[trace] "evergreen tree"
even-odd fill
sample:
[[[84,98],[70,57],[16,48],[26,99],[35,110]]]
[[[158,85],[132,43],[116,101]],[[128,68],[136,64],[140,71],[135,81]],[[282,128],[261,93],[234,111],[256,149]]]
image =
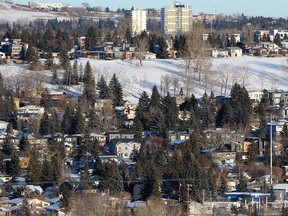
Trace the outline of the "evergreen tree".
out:
[[[83,115],[82,110],[80,106],[78,106],[76,110],[75,116],[74,114],[72,121],[72,123],[71,127],[72,125],[71,131],[72,129],[72,133],[76,134],[79,133],[77,134],[81,133],[80,134],[84,133],[86,125],[85,127],[86,122],[85,124],[85,119]]]
[[[22,134],[19,144],[19,148],[22,153],[23,151],[23,154],[27,154],[28,153],[30,149],[30,145],[27,139],[27,137],[26,137],[23,135]]]
[[[247,182],[244,177],[242,172],[241,174],[240,172],[240,175],[238,181],[238,185],[236,186],[236,190],[239,192],[246,192],[247,190]]]
[[[271,187],[270,187],[268,192],[270,193],[269,202],[273,202],[277,199],[276,198],[275,192],[272,185]]]
[[[95,81],[92,73],[92,69],[89,61],[87,61],[87,62],[84,69],[83,84],[84,82],[83,96],[84,100],[85,100],[91,103],[89,104],[93,104],[95,103],[96,95],[96,90]]]
[[[179,112],[175,97],[171,97],[169,93],[168,93],[166,97],[163,98],[162,103],[162,112],[163,112],[165,116],[165,120],[166,126],[168,130],[174,130],[177,128],[178,118],[178,112]]]
[[[281,47],[282,46],[281,41],[280,35],[277,33],[274,38],[273,43],[274,43],[278,46]]]
[[[52,52],[53,47],[53,43],[54,37],[53,31],[49,28],[47,28],[42,37],[39,45],[39,48],[45,52],[49,52],[50,49]]]
[[[96,88],[98,92],[98,94],[100,99],[105,99],[109,98],[109,87],[108,87],[105,79],[103,75],[101,75],[99,81],[97,83]]]
[[[55,110],[54,111],[53,110],[49,119],[49,134],[52,134],[53,135],[57,133],[61,132],[61,124],[57,114]]]
[[[45,158],[42,165],[41,174],[41,181],[44,182],[44,185],[51,185],[51,184],[54,180],[53,172],[53,168],[50,161],[47,160],[47,158]]]
[[[19,215],[20,216],[32,216],[32,214],[30,206],[26,197],[25,197],[23,201],[22,200],[22,204],[20,208],[19,213],[17,213],[17,216]]]
[[[146,92],[144,91],[140,96],[138,104],[136,110],[136,112],[133,124],[133,128],[135,132],[145,130],[149,130],[149,129],[151,122],[151,117],[149,112],[150,100],[150,99]]]
[[[94,26],[90,26],[92,27],[88,28],[87,32],[85,36],[85,49],[88,50],[93,50],[96,46],[96,41],[97,35],[96,28]]]
[[[168,46],[166,41],[164,37],[163,36],[159,38],[158,41],[159,49],[157,53],[156,53],[158,58],[164,59],[168,58],[168,52],[167,50]]]
[[[8,166],[6,171],[8,172],[6,173],[12,176],[18,176],[20,173],[21,172],[20,163],[19,157],[16,151],[17,150],[14,150],[11,155],[11,161],[9,161]]]
[[[30,160],[28,167],[27,174],[27,178],[28,178],[30,182],[34,183],[42,181],[41,180],[41,164],[40,159],[39,150],[34,146],[31,151]]]
[[[257,143],[251,143],[248,148],[248,160],[251,162],[257,162],[258,160],[258,148]]]
[[[52,68],[54,62],[53,61],[53,54],[51,50],[52,49],[48,49],[46,56],[45,66],[47,70],[48,68],[48,70]]]
[[[81,180],[88,181],[86,180],[90,180],[89,166],[87,160],[84,164],[84,168],[81,174]]]
[[[109,84],[109,88],[110,98],[112,99],[113,103],[113,107],[122,106],[123,106],[123,95],[122,86],[118,80],[118,79],[115,74],[114,73],[111,79]]]
[[[53,181],[56,182],[58,181],[61,176],[62,165],[62,161],[63,161],[65,155],[61,157],[62,156],[53,155],[51,158],[51,163],[52,171]],[[64,150],[65,152],[65,149]]]
[[[78,63],[76,59],[73,64],[72,70],[71,81],[71,85],[78,85],[79,83],[79,78],[78,67]]]
[[[216,127],[222,127],[226,125],[228,125],[231,120],[232,116],[232,109],[229,103],[224,103],[219,110],[216,116],[216,120],[215,120],[216,122],[215,123]]]
[[[72,68],[70,63],[67,63],[65,67],[64,68],[63,83],[64,85],[71,86],[72,84]]]
[[[69,104],[66,108],[62,119],[61,126],[62,131],[66,134],[72,134],[73,132],[71,127],[73,119],[73,109]]]
[[[145,200],[152,197],[156,197],[156,198],[160,196],[160,187],[158,177],[159,179],[159,172],[153,160],[149,160],[145,165],[143,168],[142,177],[141,175],[142,185],[141,190],[142,198]]]
[[[49,124],[50,119],[47,112],[44,112],[44,114],[40,122],[40,124],[39,131],[38,131],[41,135],[45,135],[49,134],[50,131]]]
[[[236,83],[232,88],[230,94],[230,100],[229,102],[232,109],[232,117],[230,121],[230,125],[235,128],[247,127],[250,121],[250,117],[252,112],[252,105],[250,100],[249,95],[245,87],[241,87],[240,85]]]
[[[65,185],[64,185],[61,190],[62,198],[60,199],[61,207],[62,208],[63,208],[65,212],[67,212],[71,209],[69,208],[71,204],[72,189],[69,187]]]
[[[95,132],[100,131],[101,127],[100,126],[101,122],[99,121],[101,121],[100,116],[97,115],[94,109],[90,109],[89,115],[88,130],[90,132]]]
[[[52,72],[51,84],[56,85],[60,84],[59,83],[59,80],[57,70],[55,66],[52,66],[51,72]]]
[[[221,175],[220,180],[220,186],[219,187],[218,192],[222,197],[224,195],[227,190],[227,182],[225,178]]]

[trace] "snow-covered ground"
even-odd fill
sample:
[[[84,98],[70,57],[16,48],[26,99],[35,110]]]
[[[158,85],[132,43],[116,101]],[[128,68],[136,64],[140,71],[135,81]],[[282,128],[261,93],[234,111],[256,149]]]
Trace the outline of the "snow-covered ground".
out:
[[[248,90],[279,89],[288,90],[288,69],[287,58],[264,58],[244,56],[245,57],[212,59],[212,68],[208,73],[205,80],[203,74],[201,82],[194,80],[191,86],[191,92],[197,97],[201,97],[206,90],[208,94],[212,90],[216,96],[225,94],[225,83],[227,83],[226,95],[229,95],[231,87],[235,82],[245,86]],[[176,87],[176,93],[179,92],[180,87],[184,87],[183,78],[185,73],[184,60],[143,60],[143,66],[140,66],[139,60],[130,61],[114,60],[109,61],[83,58],[77,60],[80,66],[80,62],[84,68],[88,59],[94,72],[96,83],[100,75],[104,75],[108,83],[114,72],[117,75],[124,88],[124,96],[133,103],[137,102],[140,94],[145,90],[149,95],[153,86],[156,85],[161,92],[161,85],[164,77],[169,77],[173,80],[178,80]],[[42,79],[47,87],[57,89],[59,86],[52,86],[49,82],[51,75],[50,71],[38,73],[26,70],[24,65],[12,65],[0,65],[0,71],[5,78],[16,76],[19,77],[20,73],[30,77],[38,81]],[[80,93],[80,86],[68,89],[70,92],[75,94]],[[173,95],[173,86],[171,83],[170,91]],[[60,77],[63,73],[59,71]],[[39,77],[40,73],[44,77]],[[195,78],[199,77],[196,73]]]
[[[22,7],[21,9],[17,9],[17,6],[15,6],[9,3],[1,2],[0,3],[0,22],[6,22],[11,23],[15,22],[22,23],[28,23],[31,21],[39,19],[43,20],[54,19],[62,20],[66,19],[70,19],[70,17],[66,16],[64,15],[66,14],[56,13],[52,13],[36,11],[32,11],[28,8],[26,9]]]
[[[215,95],[220,95],[225,93],[225,83],[227,80],[227,86],[226,95],[228,95],[232,85],[236,82],[246,87],[249,91],[253,90],[274,89],[281,89],[288,90],[288,69],[287,58],[264,58],[244,56],[245,57],[231,58],[212,59],[212,67],[211,71],[207,72],[206,81],[203,78],[201,82],[194,81],[191,88],[193,93],[198,97],[202,96],[205,91],[209,92],[213,91]],[[151,93],[151,89],[155,84],[160,89],[161,83],[164,77],[172,77],[179,80],[179,84],[176,93],[182,87],[184,87],[183,79],[185,72],[185,62],[182,60],[143,60],[143,66],[139,66],[139,60],[127,61],[116,60],[112,61],[102,61],[90,59],[91,66],[94,68],[96,81],[100,74],[104,74],[107,78],[108,81],[114,72],[116,73],[124,87],[126,96],[131,99],[136,98],[145,90],[146,92]],[[79,61],[84,66],[87,60],[88,59],[80,59]],[[171,93],[173,93],[172,86],[170,88]]]

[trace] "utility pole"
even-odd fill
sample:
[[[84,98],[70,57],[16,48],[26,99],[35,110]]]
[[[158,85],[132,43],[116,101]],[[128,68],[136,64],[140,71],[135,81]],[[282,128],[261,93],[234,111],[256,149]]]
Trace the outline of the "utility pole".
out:
[[[190,187],[192,187],[192,184],[187,184],[187,212],[189,215],[189,211],[190,207],[189,208],[190,204],[190,200],[189,193]]]
[[[273,139],[272,134],[273,136],[272,129],[272,112],[270,115],[270,178],[271,188],[273,183],[272,179],[273,163],[272,159],[273,160],[272,154],[273,148],[272,149],[273,143]]]

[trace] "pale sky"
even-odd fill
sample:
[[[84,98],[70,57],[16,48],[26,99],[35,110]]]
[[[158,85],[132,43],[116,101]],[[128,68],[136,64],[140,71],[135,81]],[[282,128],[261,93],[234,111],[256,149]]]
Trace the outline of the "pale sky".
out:
[[[288,18],[288,0],[233,0],[182,0],[181,3],[187,5],[191,5],[193,9],[193,14],[198,14],[199,12],[212,13],[220,13],[229,14],[244,13],[245,15],[254,16],[277,17]],[[159,9],[165,6],[173,6],[175,0],[107,0],[103,1],[83,0],[35,0],[43,3],[57,2],[64,3],[69,3],[75,6],[80,6],[82,2],[86,2],[93,6],[100,6],[104,8],[108,6],[110,9],[115,10],[121,8],[130,9],[133,4],[139,9],[154,8]],[[15,3],[28,4],[28,1],[22,0],[14,0]]]

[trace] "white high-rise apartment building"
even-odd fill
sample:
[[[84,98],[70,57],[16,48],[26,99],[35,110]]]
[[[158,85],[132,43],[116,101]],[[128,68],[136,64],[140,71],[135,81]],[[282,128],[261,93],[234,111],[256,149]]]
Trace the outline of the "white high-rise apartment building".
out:
[[[161,28],[162,34],[167,35],[175,35],[179,33],[183,33],[192,31],[193,24],[192,21],[192,7],[190,6],[186,6],[178,2],[174,2],[174,7],[167,7],[161,8]]]
[[[132,5],[132,9],[127,11],[126,12],[125,14],[131,18],[130,22],[130,26],[132,35],[136,35],[141,33],[142,31],[146,31],[147,27],[147,11],[145,10],[140,10],[135,8],[137,7],[133,6]]]

